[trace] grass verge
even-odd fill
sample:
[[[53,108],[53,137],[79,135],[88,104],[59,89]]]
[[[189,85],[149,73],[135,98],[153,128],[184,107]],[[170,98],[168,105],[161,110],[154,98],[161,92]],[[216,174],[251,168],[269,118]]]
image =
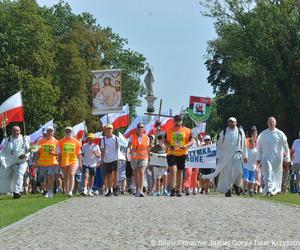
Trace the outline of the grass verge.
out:
[[[51,205],[57,203],[66,199],[65,195],[60,194],[54,195],[54,197],[50,199],[45,198],[41,194],[37,194],[33,195],[29,194],[28,195],[24,195],[19,199],[12,199],[12,197],[4,195],[0,195],[0,229],[22,219],[27,216],[36,212],[41,209]]]
[[[268,197],[262,194],[257,195],[253,196],[258,199],[265,200],[273,202],[279,202],[289,204],[289,205],[300,206],[300,195],[293,193],[287,193],[285,194],[278,194],[274,196],[270,197]],[[247,197],[249,197],[248,195]]]

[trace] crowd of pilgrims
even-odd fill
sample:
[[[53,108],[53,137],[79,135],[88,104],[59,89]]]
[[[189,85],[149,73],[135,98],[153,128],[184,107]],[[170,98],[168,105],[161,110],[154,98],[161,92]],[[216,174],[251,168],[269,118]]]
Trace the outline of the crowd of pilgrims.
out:
[[[300,194],[299,184],[300,160],[300,139],[295,140],[291,149],[288,148],[287,139],[283,132],[276,128],[276,120],[273,116],[267,119],[268,128],[259,135],[254,125],[249,132],[245,133],[242,128],[237,126],[237,120],[233,117],[228,119],[228,127],[222,130],[217,138],[213,139],[208,135],[199,134],[192,135],[191,130],[184,127],[181,116],[174,116],[174,127],[165,132],[159,131],[154,135],[148,136],[144,134],[145,129],[142,123],[138,124],[136,131],[128,140],[128,146],[123,153],[124,157],[120,157],[120,140],[114,133],[113,124],[108,124],[103,128],[102,137],[98,141],[93,133],[88,133],[82,142],[72,137],[72,127],[65,127],[65,137],[59,140],[55,139],[55,129],[51,126],[43,131],[43,137],[36,144],[40,146],[38,152],[32,154],[26,162],[16,164],[15,169],[11,168],[16,176],[13,181],[11,194],[16,199],[27,193],[40,193],[46,198],[51,198],[57,193],[63,193],[70,197],[75,195],[90,196],[102,195],[107,197],[130,194],[137,197],[152,196],[170,196],[195,195],[200,194],[207,195],[218,192],[224,193],[226,197],[230,197],[234,192],[237,196],[242,194],[251,196],[261,193],[272,196],[278,193],[292,192]],[[217,169],[199,168],[190,168],[186,163],[187,149],[217,143]],[[24,146],[19,126],[13,126],[11,137],[2,145],[16,151]],[[149,165],[149,152],[157,154],[167,154],[167,166],[155,166]],[[24,170],[19,171],[22,165]]]

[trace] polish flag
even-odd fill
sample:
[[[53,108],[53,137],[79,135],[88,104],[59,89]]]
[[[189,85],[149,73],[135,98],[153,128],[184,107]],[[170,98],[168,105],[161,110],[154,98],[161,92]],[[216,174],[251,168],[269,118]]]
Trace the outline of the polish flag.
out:
[[[174,121],[173,116],[171,117],[161,117],[160,120],[161,131],[164,131],[165,132],[170,128],[174,126]],[[148,135],[152,135],[156,134],[156,129],[155,124],[157,120],[156,120],[153,125],[152,129],[149,131]],[[174,116],[180,114],[180,112],[176,112],[174,115]]]
[[[205,136],[206,127],[206,123],[200,123],[199,125],[198,123],[196,127],[192,129],[192,133],[193,137],[197,138],[196,137],[200,134],[203,136]]]
[[[106,115],[103,116],[100,120],[103,126],[103,127],[107,125],[109,123],[113,125],[114,127],[114,129],[116,129],[128,126],[129,124],[129,105],[127,104],[122,108],[122,112],[118,113],[113,113]]]
[[[136,132],[137,127],[138,123],[142,123],[145,124],[145,122],[147,119],[147,117],[145,116],[137,116],[132,122],[127,129],[124,134],[125,139],[126,138],[129,138],[132,134]]]
[[[30,142],[33,143],[37,142],[37,141],[43,137],[43,130],[45,130],[49,127],[54,127],[54,123],[53,120],[50,120],[50,121],[46,123],[42,126],[35,132],[29,135],[30,139]]]
[[[101,140],[103,136],[102,132],[98,132],[94,134],[95,136],[94,144],[99,145],[100,141]]]
[[[6,125],[10,124],[12,122],[20,122],[24,121],[24,114],[22,100],[21,92],[17,92],[17,93],[10,97],[4,102],[1,104],[0,109],[0,125],[2,128],[2,124],[3,118],[7,119],[6,121]]]
[[[73,127],[72,128],[72,132],[74,137],[79,140],[82,140],[84,137],[85,132],[87,132],[86,124],[84,120],[83,122],[78,124]]]

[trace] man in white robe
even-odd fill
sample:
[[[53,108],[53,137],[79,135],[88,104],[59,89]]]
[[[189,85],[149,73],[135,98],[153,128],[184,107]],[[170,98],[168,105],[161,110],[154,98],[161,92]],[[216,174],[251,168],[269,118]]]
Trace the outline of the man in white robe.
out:
[[[264,192],[267,196],[271,196],[276,194],[281,191],[282,178],[283,168],[283,155],[285,154],[287,162],[290,162],[289,148],[286,135],[280,130],[276,128],[276,119],[273,117],[268,117],[268,129],[266,129],[259,135],[258,140],[259,154],[257,163],[261,164],[264,186]]]
[[[29,143],[24,136],[21,135],[20,127],[14,126],[12,129],[12,135],[6,139],[3,143],[1,151],[1,155],[5,157],[8,164],[4,169],[2,165],[0,173],[0,180],[5,177],[5,179],[1,185],[1,192],[5,191],[8,192],[12,192],[15,199],[21,198],[21,193],[23,190],[23,185],[24,175],[28,166],[25,156],[26,153],[29,149]],[[22,159],[18,158],[22,156]]]
[[[217,166],[215,172],[209,175],[203,176],[203,178],[213,178],[220,173],[218,182],[217,191],[225,193],[225,197],[231,197],[231,190],[234,186],[236,194],[240,195],[240,188],[242,184],[243,168],[243,162],[246,163],[247,161],[247,149],[246,144],[245,135],[243,130],[237,127],[237,122],[236,118],[232,117],[228,119],[228,127],[224,130],[220,132],[219,137],[217,144]]]

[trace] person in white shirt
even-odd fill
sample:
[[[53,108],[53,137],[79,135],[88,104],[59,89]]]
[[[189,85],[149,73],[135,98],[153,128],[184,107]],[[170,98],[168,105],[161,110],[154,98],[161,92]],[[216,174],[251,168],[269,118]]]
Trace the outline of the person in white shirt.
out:
[[[296,176],[296,189],[299,195],[300,195],[300,130],[299,133],[299,139],[296,139],[293,143],[291,151],[291,155],[293,160],[294,171]]]
[[[256,170],[258,166],[257,165],[258,154],[257,143],[257,131],[256,127],[253,126],[251,129],[252,135],[251,133],[251,137],[246,140],[247,144],[248,154],[248,160],[246,164],[245,163],[243,171],[244,179],[244,194],[250,193],[250,196],[253,196],[254,191],[253,189],[256,182]]]
[[[83,190],[82,195],[85,196],[93,196],[93,189],[94,179],[96,172],[97,161],[101,156],[100,150],[99,146],[94,144],[95,136],[93,133],[89,133],[87,137],[88,142],[83,145],[82,149],[83,161],[82,174],[84,179],[83,184]]]
[[[119,141],[118,137],[113,134],[113,126],[112,124],[108,124],[105,128],[105,135],[102,139],[100,145],[101,152],[104,171],[104,180],[107,190],[106,197],[107,195],[107,197],[112,195],[111,190],[113,187],[113,194],[114,196],[118,196],[118,173],[119,145]]]
[[[276,128],[276,119],[273,117],[268,117],[268,129],[266,129],[259,135],[258,140],[258,146],[259,154],[257,163],[261,164],[264,186],[264,193],[268,196],[272,196],[280,192],[281,192],[282,177],[283,171],[282,166],[284,153],[286,156],[285,162],[290,162],[290,157],[288,144],[286,135],[280,130]]]

